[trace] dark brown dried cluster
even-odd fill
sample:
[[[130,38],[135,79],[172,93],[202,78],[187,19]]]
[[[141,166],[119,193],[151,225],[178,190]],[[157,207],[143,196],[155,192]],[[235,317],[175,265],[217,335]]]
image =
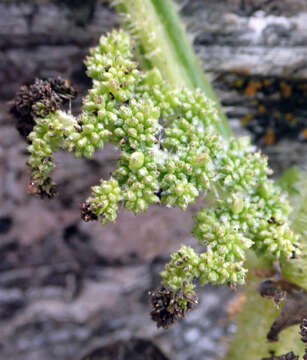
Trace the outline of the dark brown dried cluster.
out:
[[[302,319],[307,318],[307,291],[281,277],[281,273],[276,273],[274,276],[261,282],[258,289],[261,296],[272,299],[276,305],[278,305],[283,302],[282,308],[272,325],[267,335],[268,341],[273,342],[278,341],[279,333],[283,330],[290,326],[301,323]]]
[[[81,214],[81,218],[86,222],[93,221],[98,219],[97,215],[94,214],[92,208],[91,204],[87,202],[82,202],[80,206]]]
[[[307,360],[307,319],[303,319],[300,326],[300,330],[301,338],[302,342],[304,342],[306,347],[305,348],[305,353],[303,357],[304,360]]]
[[[53,112],[60,108],[63,104],[76,96],[76,91],[68,82],[60,77],[45,80],[37,79],[36,78],[34,83],[30,85],[23,85],[21,87],[16,95],[11,111],[15,116],[17,120],[16,127],[20,134],[26,139],[29,134],[32,130],[35,124],[34,117],[37,116],[46,116],[50,111]]]
[[[271,356],[268,358],[264,358],[261,360],[299,360],[299,357],[297,356],[292,352],[290,352],[286,354],[279,356],[275,356],[275,353],[273,352],[271,352]]]
[[[153,308],[152,312],[150,313],[152,320],[156,322],[158,328],[162,327],[166,329],[173,324],[178,320],[185,317],[185,315],[188,311],[192,309],[193,305],[197,304],[197,299],[196,295],[189,296],[185,295],[180,291],[175,292],[170,289],[165,287],[161,287],[149,293],[151,300],[151,304]],[[181,300],[185,300],[186,306],[182,308],[182,303],[185,303]]]
[[[37,180],[33,179],[30,179],[27,190],[29,194],[34,195],[38,195],[42,198],[52,198],[56,195],[57,191],[56,185],[52,179],[51,178],[47,178],[44,182],[43,184],[39,184]]]
[[[262,297],[264,297],[271,298],[274,302],[277,305],[286,298],[286,292],[280,285],[279,287],[279,282],[272,279],[267,279],[263,281],[262,281],[259,286],[259,292]]]

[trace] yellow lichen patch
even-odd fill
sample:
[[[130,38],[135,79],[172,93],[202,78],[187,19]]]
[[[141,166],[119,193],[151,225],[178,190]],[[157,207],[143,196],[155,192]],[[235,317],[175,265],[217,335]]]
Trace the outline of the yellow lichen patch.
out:
[[[237,88],[241,88],[243,86],[244,82],[244,80],[240,78],[237,79],[230,84],[230,85],[235,87]]]
[[[259,89],[261,89],[262,85],[260,81],[249,81],[248,85],[247,86],[244,91],[245,95],[250,96],[252,96],[256,94]]]
[[[265,113],[266,111],[266,107],[263,105],[259,105],[258,108],[258,112],[261,113]]]
[[[293,125],[297,123],[297,121],[294,117],[293,114],[289,113],[287,113],[285,114],[285,118],[290,124],[294,124]]]
[[[282,81],[280,82],[280,86],[281,92],[283,97],[287,98],[291,96],[292,92],[292,90],[291,86],[284,81]]]
[[[252,121],[253,116],[251,114],[247,114],[241,118],[240,121],[242,125],[243,125],[247,124],[251,119]]]
[[[265,144],[268,145],[272,145],[276,142],[276,138],[274,132],[275,131],[271,128],[269,128],[266,132],[263,139]]]

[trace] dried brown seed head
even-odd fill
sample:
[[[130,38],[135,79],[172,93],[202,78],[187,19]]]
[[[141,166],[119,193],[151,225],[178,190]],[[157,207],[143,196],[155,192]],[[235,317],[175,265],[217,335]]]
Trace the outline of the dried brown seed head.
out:
[[[86,222],[93,221],[98,219],[97,215],[94,214],[91,206],[92,205],[87,202],[82,202],[80,206],[81,214],[81,218]]]
[[[171,325],[172,325],[178,320],[185,317],[186,312],[192,309],[193,305],[197,303],[197,298],[195,294],[188,295],[184,295],[181,290],[175,292],[171,289],[165,287],[161,287],[149,293],[151,300],[151,304],[153,308],[150,314],[153,321],[157,322],[157,328],[162,327],[166,329]],[[185,302],[182,300],[186,300]],[[186,305],[182,304],[186,303]]]
[[[32,195],[38,195],[42,198],[53,198],[56,194],[57,192],[55,183],[53,182],[51,178],[47,178],[43,184],[39,183],[38,180],[34,179],[30,179],[27,189],[27,192]]]
[[[59,77],[47,80],[35,79],[33,84],[21,86],[15,97],[13,106],[11,108],[11,112],[15,117],[17,121],[16,127],[20,134],[26,139],[29,134],[35,125],[35,120],[33,119],[37,116],[46,116],[50,111],[53,112],[60,108],[66,102],[72,99],[76,96],[76,92],[74,88],[70,86],[69,82]]]

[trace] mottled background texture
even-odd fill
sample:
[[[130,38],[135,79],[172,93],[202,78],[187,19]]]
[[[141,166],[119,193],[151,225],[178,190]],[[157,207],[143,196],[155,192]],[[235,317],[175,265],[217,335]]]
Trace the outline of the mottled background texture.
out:
[[[59,188],[59,196],[53,200],[41,200],[30,196],[25,192],[28,176],[26,163],[26,146],[14,128],[12,119],[8,112],[9,104],[20,84],[29,82],[34,78],[61,75],[70,79],[82,96],[90,84],[84,73],[83,58],[101,34],[118,25],[118,18],[106,1],[100,0],[19,0],[0,0],[0,294],[0,358],[8,360],[79,360],[85,353],[103,345],[142,337],[150,341],[122,343],[116,347],[128,352],[138,347],[146,352],[156,352],[155,359],[165,358],[152,344],[159,347],[167,358],[174,360],[220,359],[236,326],[227,317],[227,304],[234,294],[228,289],[207,286],[200,293],[200,305],[184,321],[167,331],[157,330],[150,320],[147,291],[158,284],[158,274],[172,249],[176,249],[182,242],[194,242],[190,235],[192,223],[191,217],[198,205],[193,206],[185,213],[178,210],[154,206],[138,217],[121,210],[117,223],[102,227],[98,224],[84,223],[80,220],[79,203],[87,197],[91,187],[102,177],[108,177],[117,156],[113,148],[107,147],[91,160],[75,160],[70,154],[60,153],[56,156],[58,166],[55,175]],[[199,57],[222,101],[235,132],[250,131],[254,139],[271,157],[271,164],[278,173],[291,164],[303,164],[306,147],[304,141],[307,137],[306,105],[307,83],[307,0],[183,0],[178,2],[180,11]],[[72,107],[77,111],[81,98]],[[246,126],[243,131],[240,127],[240,123]]]

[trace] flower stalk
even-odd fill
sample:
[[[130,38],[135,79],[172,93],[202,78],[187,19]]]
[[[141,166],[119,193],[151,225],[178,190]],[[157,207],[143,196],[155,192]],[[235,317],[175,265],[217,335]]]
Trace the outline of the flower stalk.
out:
[[[138,58],[144,67],[151,68],[156,67],[161,73],[164,80],[176,88],[186,87],[192,89],[200,88],[205,93],[207,97],[215,102],[219,116],[221,120],[216,126],[223,137],[227,138],[231,135],[231,131],[225,115],[218,99],[210,83],[206,78],[197,58],[196,57],[182,24],[177,14],[175,6],[171,0],[111,0],[119,14],[126,29],[137,42]]]

